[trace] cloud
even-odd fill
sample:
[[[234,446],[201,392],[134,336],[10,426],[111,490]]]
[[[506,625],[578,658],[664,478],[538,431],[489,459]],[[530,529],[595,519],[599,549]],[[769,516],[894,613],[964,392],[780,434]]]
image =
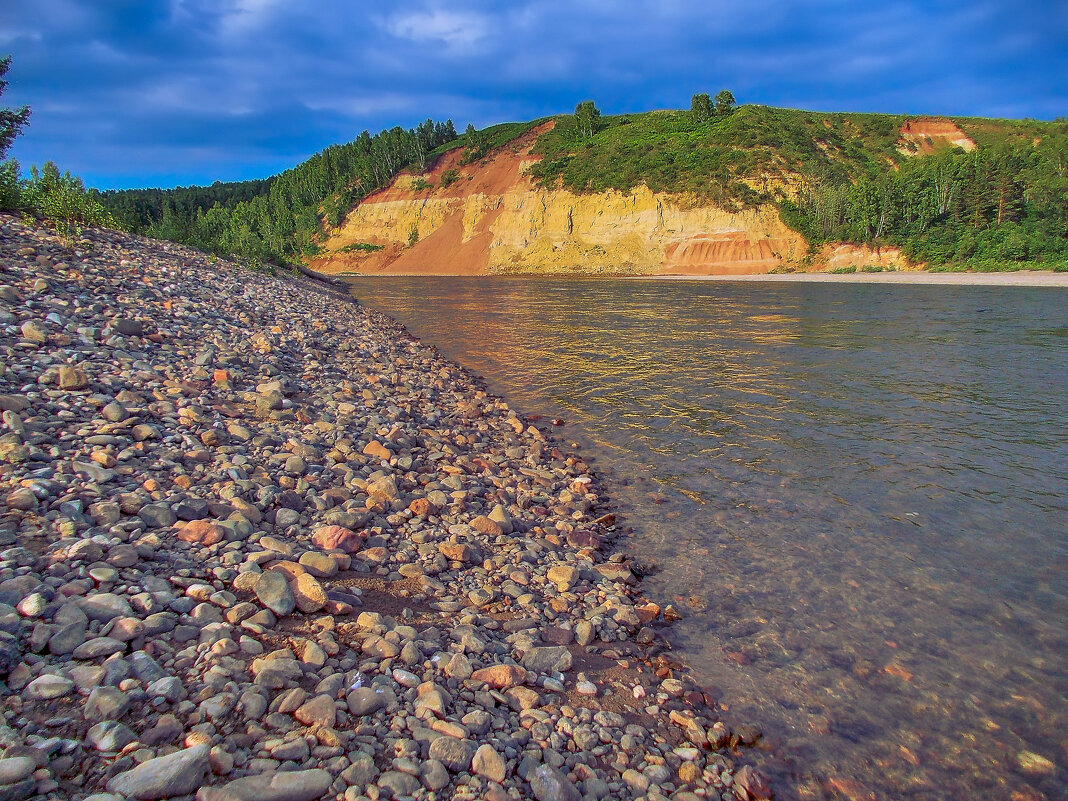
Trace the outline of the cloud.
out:
[[[458,52],[462,49],[472,47],[486,37],[490,26],[488,18],[482,14],[466,11],[450,11],[438,8],[395,14],[385,18],[384,28],[395,37],[419,43],[430,42],[440,42]]]
[[[368,0],[324,0],[316,4],[260,0],[0,0],[0,47],[13,55],[9,87],[0,104],[32,106],[32,122],[11,152],[25,164],[51,159],[100,186],[143,185],[162,179],[187,183],[270,174],[334,142],[351,141],[359,132],[452,117],[458,128],[571,111],[578,101],[593,98],[606,115],[688,105],[692,93],[730,88],[740,101],[828,110],[1052,117],[1065,114],[1068,65],[1068,6],[1061,0],[1037,0],[1009,5],[993,0],[888,0],[874,5],[845,0],[713,0],[699,5],[688,0]]]

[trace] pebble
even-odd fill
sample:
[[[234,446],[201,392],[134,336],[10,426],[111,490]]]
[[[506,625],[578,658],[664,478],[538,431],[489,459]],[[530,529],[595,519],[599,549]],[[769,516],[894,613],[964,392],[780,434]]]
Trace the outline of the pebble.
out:
[[[209,759],[210,746],[203,744],[148,760],[126,772],[118,774],[107,782],[107,791],[145,801],[169,798],[188,794],[198,790],[210,768]]]
[[[627,560],[608,551],[617,535],[595,476],[580,458],[484,390],[478,381],[384,317],[304,279],[254,273],[178,245],[87,228],[76,242],[0,214],[0,415],[0,680],[13,691],[0,726],[0,792],[109,801],[193,796],[200,801],[417,797],[579,799],[645,797],[712,797],[732,783],[755,798],[768,788],[757,771],[734,773],[724,747],[735,741],[684,670],[657,657],[660,606],[645,599]],[[599,707],[608,696],[625,699],[642,723]],[[1048,764],[1030,753],[1018,756],[1018,769],[1042,776]],[[738,728],[743,743],[759,730]]]

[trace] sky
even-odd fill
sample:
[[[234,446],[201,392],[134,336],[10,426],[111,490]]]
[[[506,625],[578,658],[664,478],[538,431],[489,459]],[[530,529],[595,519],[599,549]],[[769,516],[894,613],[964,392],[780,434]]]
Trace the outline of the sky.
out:
[[[730,89],[739,102],[821,110],[1053,119],[1068,115],[1068,2],[1062,0],[691,0],[260,0],[0,0],[0,53],[13,56],[0,106],[31,106],[31,122],[9,153],[25,167],[51,160],[99,188],[190,185],[265,177],[291,167],[328,145],[397,125],[409,128],[426,119],[452,119],[458,129],[574,111],[576,103],[591,98],[605,115],[688,107],[693,93]]]

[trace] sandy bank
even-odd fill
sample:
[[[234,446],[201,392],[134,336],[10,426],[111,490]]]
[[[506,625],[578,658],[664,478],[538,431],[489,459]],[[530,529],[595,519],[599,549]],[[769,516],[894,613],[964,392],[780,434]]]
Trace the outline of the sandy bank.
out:
[[[911,271],[874,273],[802,273],[747,275],[718,275],[700,276],[684,275],[628,276],[628,278],[664,280],[770,282],[805,283],[844,283],[979,286],[1064,287],[1068,287],[1068,272],[1030,271],[975,273],[962,273]]]

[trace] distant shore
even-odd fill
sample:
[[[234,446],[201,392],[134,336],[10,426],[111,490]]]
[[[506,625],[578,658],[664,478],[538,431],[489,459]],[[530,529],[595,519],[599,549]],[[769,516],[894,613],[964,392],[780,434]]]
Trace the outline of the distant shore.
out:
[[[676,275],[632,276],[636,278],[650,279],[749,282],[754,281],[766,282],[823,283],[863,283],[974,286],[1068,287],[1068,272],[1037,271],[987,272],[979,273],[953,272],[901,271],[874,273],[796,273],[741,275]]]
[[[439,277],[517,278],[526,275],[537,278],[556,277],[562,279],[587,278],[641,280],[678,280],[701,281],[818,283],[889,284],[981,286],[1068,287],[1068,272],[1038,271],[974,272],[947,272],[899,271],[876,273],[799,273],[731,275],[727,274],[707,275],[668,274],[638,275],[520,273],[504,275],[482,274],[477,276],[453,274],[424,274],[408,272],[368,273],[343,272],[321,274],[335,279],[362,278]]]

